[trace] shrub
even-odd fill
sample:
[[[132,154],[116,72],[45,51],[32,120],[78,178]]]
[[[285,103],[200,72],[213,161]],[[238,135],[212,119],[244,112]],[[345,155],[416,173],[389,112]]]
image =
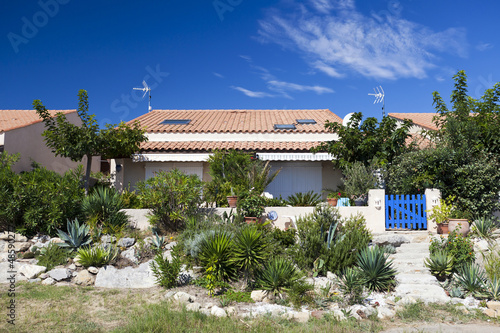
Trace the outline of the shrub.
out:
[[[206,272],[210,267],[209,275],[213,275],[217,280],[226,281],[236,280],[237,276],[237,267],[234,258],[233,243],[231,235],[225,231],[216,231],[204,239],[203,239],[200,245],[200,249],[199,258]]]
[[[47,271],[49,271],[55,267],[55,266],[62,265],[66,264],[69,257],[69,254],[67,250],[59,246],[54,243],[50,243],[47,247],[40,248],[40,254],[35,258],[38,259],[38,265],[47,267]]]
[[[175,287],[177,283],[178,276],[180,272],[181,266],[180,260],[179,260],[177,255],[172,255],[172,263],[167,258],[163,258],[163,254],[159,253],[155,257],[153,262],[151,262],[150,266],[158,284],[163,287],[169,289]]]
[[[346,298],[346,303],[350,305],[355,304],[361,303],[362,299],[363,288],[365,281],[363,276],[360,271],[358,267],[348,267],[341,271],[340,271],[337,277],[339,288]]]
[[[251,272],[260,265],[262,264],[265,258],[266,250],[266,245],[261,232],[254,226],[247,226],[240,231],[236,236],[234,240],[234,260],[239,269],[243,270],[245,277],[245,281],[248,282]]]
[[[128,216],[120,210],[124,208],[123,200],[120,194],[112,188],[107,188],[99,187],[86,197],[85,198],[82,203],[82,208],[87,219],[93,230],[100,229],[105,233],[110,234],[115,234],[121,232],[128,224]]]
[[[95,246],[91,248],[81,248],[77,250],[77,255],[76,259],[77,259],[79,263],[86,267],[92,266],[99,267],[106,265],[116,258],[118,251],[114,248],[110,246],[106,248],[102,246]]]
[[[360,270],[364,280],[364,284],[368,290],[377,291],[387,291],[392,289],[396,285],[395,276],[397,272],[392,265],[392,260],[388,260],[388,256],[378,247],[369,247],[360,251],[358,255],[357,265]]]
[[[57,231],[60,239],[64,241],[64,243],[58,243],[59,246],[68,248],[74,251],[81,247],[88,246],[91,242],[91,238],[89,233],[90,229],[89,226],[84,224],[80,225],[77,218],[73,221],[67,220],[67,233],[58,229]]]
[[[469,236],[465,237],[455,230],[450,232],[447,239],[442,236],[438,239],[431,240],[430,249],[431,255],[435,253],[439,250],[443,250],[450,256],[454,258],[453,271],[456,272],[463,265],[469,263],[474,263],[475,257],[472,241]]]
[[[16,227],[17,231],[29,236],[39,233],[54,235],[57,229],[62,227],[67,219],[81,218],[81,201],[84,196],[84,191],[80,185],[80,178],[83,172],[81,167],[75,171],[69,171],[62,175],[44,168],[36,167],[31,171],[17,175],[11,174],[8,167],[3,166],[0,175],[0,188],[4,192],[0,195],[0,199],[5,206],[1,207],[0,222]],[[6,179],[9,175],[13,176],[11,180]]]
[[[343,172],[344,176],[344,189],[347,194],[353,199],[361,198],[363,199],[367,199],[369,189],[377,188],[378,180],[374,173],[376,168],[374,164],[376,161],[369,166],[365,166],[362,162],[357,161],[348,166],[346,166]]]
[[[287,199],[288,204],[295,207],[302,207],[315,206],[319,203],[321,202],[321,195],[312,191],[309,191],[305,193],[300,192],[290,195]]]
[[[253,192],[244,197],[239,199],[237,204],[238,210],[242,216],[249,217],[261,217],[264,211],[265,199],[261,196]]]
[[[290,289],[294,283],[296,283],[300,276],[293,263],[285,258],[281,257],[271,259],[271,260],[266,263],[261,271],[257,275],[257,282],[267,294],[270,294],[274,297],[281,297],[281,293]]]
[[[496,278],[500,278],[500,247],[495,247],[490,249],[492,250],[485,254],[483,252],[482,254],[484,261],[484,265],[486,273],[490,280],[492,280]]]
[[[183,223],[185,219],[196,214],[201,203],[201,195],[202,183],[196,175],[187,175],[177,169],[168,172],[160,171],[156,176],[145,181],[137,183],[138,193],[142,202],[146,203],[151,208],[152,212],[150,219],[151,224],[163,231],[168,231],[177,230]]]

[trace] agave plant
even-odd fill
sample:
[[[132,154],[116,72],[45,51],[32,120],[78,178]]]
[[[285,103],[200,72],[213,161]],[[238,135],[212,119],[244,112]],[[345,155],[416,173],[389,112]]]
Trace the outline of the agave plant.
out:
[[[340,272],[337,278],[340,290],[346,297],[348,304],[353,304],[361,302],[361,297],[363,290],[363,286],[366,282],[359,268],[355,267],[348,267]]]
[[[424,262],[426,267],[428,267],[431,272],[438,280],[442,281],[452,273],[453,269],[454,261],[454,256],[448,255],[446,251],[441,250],[437,250],[432,255],[431,253],[430,258],[426,258]]]
[[[91,244],[90,227],[85,224],[80,225],[76,217],[73,221],[67,220],[67,233],[59,229],[57,231],[59,238],[65,242],[57,244],[62,247],[68,248],[73,251],[85,246],[87,246]]]
[[[479,237],[483,238],[488,240],[492,238],[492,234],[493,230],[497,227],[495,222],[492,218],[486,217],[482,217],[473,221],[471,226],[472,232],[473,233]]]
[[[199,258],[202,264],[205,269],[212,267],[211,274],[213,274],[217,279],[225,281],[236,280],[237,276],[237,267],[234,258],[234,253],[232,249],[233,243],[231,235],[225,231],[218,230],[202,240],[200,247]]]
[[[111,246],[107,248],[100,246],[95,246],[91,248],[82,248],[78,249],[78,253],[76,258],[80,264],[86,267],[93,266],[100,267],[106,265],[110,262],[115,259],[118,253],[117,249]]]
[[[115,189],[100,187],[91,194],[84,198],[82,205],[82,209],[88,220],[94,228],[102,227],[102,232],[110,234],[115,234],[121,231],[128,223],[128,216],[121,210],[125,207],[120,194]]]
[[[369,290],[378,291],[386,291],[391,289],[396,285],[395,276],[397,272],[392,265],[392,260],[388,260],[388,257],[380,247],[369,247],[360,251],[357,260],[357,265],[360,269],[362,275],[365,280],[365,285]]]
[[[321,200],[321,195],[312,191],[309,191],[305,193],[300,192],[290,195],[287,199],[289,205],[294,206],[316,206]]]
[[[266,292],[266,294],[270,294],[274,297],[281,297],[282,292],[289,290],[292,286],[300,277],[299,273],[292,262],[282,257],[274,258],[267,262],[257,276],[257,283],[259,283]]]
[[[492,300],[499,301],[500,299],[500,278],[494,277],[492,280],[487,283],[486,288],[489,298],[494,299]]]
[[[458,271],[454,276],[459,285],[467,292],[474,294],[483,293],[485,289],[485,282],[486,280],[484,271],[476,264],[467,263],[460,267]]]
[[[245,282],[248,282],[250,272],[264,262],[266,250],[266,244],[261,233],[255,226],[251,225],[242,229],[236,236],[234,240],[235,251],[234,258],[238,267],[243,270],[245,277]]]
[[[167,244],[167,243],[166,239],[162,236],[160,236],[156,233],[153,235],[156,237],[152,238],[152,244],[154,248],[158,251],[161,251]]]

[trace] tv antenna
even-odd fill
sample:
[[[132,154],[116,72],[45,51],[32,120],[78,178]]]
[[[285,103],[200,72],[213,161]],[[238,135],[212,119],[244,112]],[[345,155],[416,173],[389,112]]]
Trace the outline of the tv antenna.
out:
[[[139,90],[144,91],[142,98],[148,93],[149,94],[148,105],[148,112],[152,111],[151,102],[151,89],[147,84],[145,80],[143,80],[143,88],[133,88],[133,90]]]
[[[383,117],[385,117],[385,95],[381,85],[378,87],[374,88],[374,92],[376,93],[370,93],[367,95],[371,95],[375,97],[375,99],[374,104],[382,102],[383,103],[382,108]]]

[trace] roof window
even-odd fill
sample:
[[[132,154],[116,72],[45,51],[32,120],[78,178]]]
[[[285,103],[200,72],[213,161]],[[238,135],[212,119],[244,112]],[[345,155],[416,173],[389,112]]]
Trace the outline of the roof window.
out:
[[[166,119],[159,124],[164,125],[186,125],[190,123],[191,121],[191,119]]]
[[[296,129],[295,125],[293,124],[274,124],[274,130],[292,130]]]
[[[316,124],[317,122],[313,119],[296,119],[297,123],[302,125],[309,124]]]

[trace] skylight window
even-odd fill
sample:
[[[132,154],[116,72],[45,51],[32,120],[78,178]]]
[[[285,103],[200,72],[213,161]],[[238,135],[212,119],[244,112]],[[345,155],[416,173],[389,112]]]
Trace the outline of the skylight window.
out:
[[[159,124],[164,125],[186,125],[190,123],[191,119],[166,119]]]
[[[274,126],[274,130],[292,130],[296,129],[295,125],[293,124],[275,124]]]
[[[304,125],[305,124],[316,124],[317,122],[313,119],[296,119],[297,123],[300,124]]]

